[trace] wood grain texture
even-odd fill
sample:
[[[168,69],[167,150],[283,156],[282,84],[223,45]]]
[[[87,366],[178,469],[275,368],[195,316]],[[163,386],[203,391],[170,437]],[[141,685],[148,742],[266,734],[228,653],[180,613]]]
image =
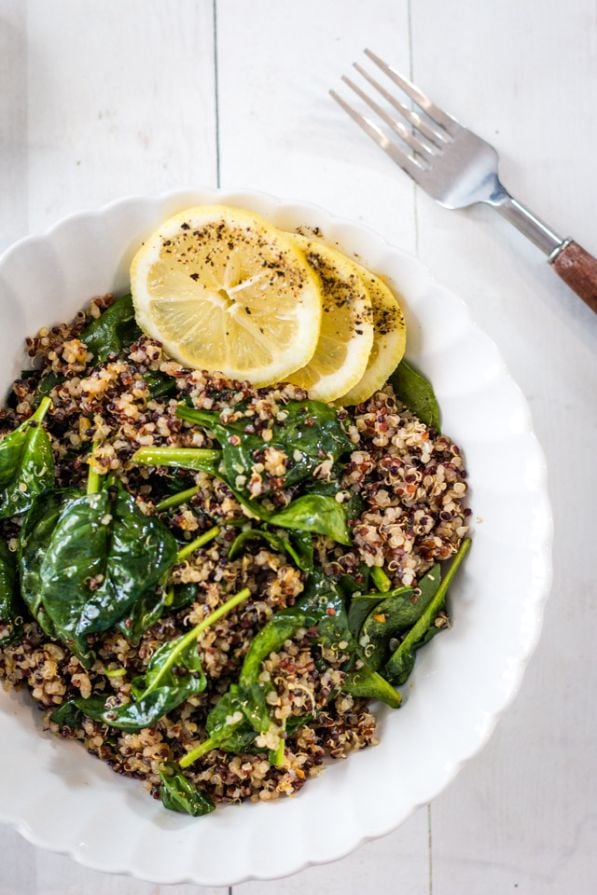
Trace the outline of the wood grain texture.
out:
[[[597,313],[597,259],[590,254],[574,241],[565,246],[553,262],[553,269],[561,278],[593,311]]]
[[[592,629],[597,613],[597,583],[586,559],[594,518],[597,376],[597,319],[553,273],[541,253],[487,208],[459,214],[443,210],[418,193],[419,253],[440,280],[463,296],[477,321],[493,336],[531,405],[536,429],[547,456],[555,521],[555,576],[541,640],[514,705],[508,710],[486,749],[470,763],[432,806],[432,853],[433,895],[524,893],[528,895],[588,895],[597,888],[597,855],[593,847],[597,822],[597,780],[594,772],[597,725],[592,703],[597,681]],[[562,232],[573,233],[590,248],[596,248],[593,206],[597,188],[597,122],[586,111],[597,103],[597,9],[594,3],[576,2],[564,8],[552,0],[542,3],[507,0],[491,5],[421,0],[413,5],[413,76],[439,103],[494,143],[500,152],[502,178],[515,195]]]
[[[398,245],[417,251],[438,277],[465,298],[478,322],[494,337],[529,400],[549,464],[556,521],[556,575],[541,642],[518,697],[488,744],[431,807],[431,840],[425,808],[414,814],[399,830],[332,865],[307,870],[290,879],[234,887],[240,895],[275,895],[374,892],[378,895],[504,895],[590,895],[597,887],[597,779],[593,769],[597,735],[593,698],[597,683],[592,632],[597,621],[597,586],[591,568],[597,429],[595,416],[597,320],[555,276],[540,254],[487,208],[461,214],[445,211],[415,191],[410,182],[328,99],[327,92],[368,45],[407,71],[439,102],[498,146],[506,186],[555,227],[595,250],[594,198],[597,193],[597,115],[597,9],[594,0],[575,0],[564,8],[554,0],[503,0],[498,4],[437,0],[345,0],[217,1],[218,84],[215,83],[213,0],[1,0],[0,5],[0,249],[28,231],[44,227],[65,213],[127,194],[216,181],[218,162],[223,186],[255,187],[315,202],[373,226]],[[9,828],[0,828],[0,895],[186,895],[227,891],[185,886],[163,887],[85,870],[64,857],[36,850]]]
[[[216,169],[212,3],[187,0],[51,0],[27,0],[27,91],[28,213],[30,230],[39,230],[66,213],[98,205],[130,194],[151,193],[180,186],[215,183]]]
[[[12,241],[24,235],[27,229],[27,204],[26,200],[27,172],[26,130],[27,122],[26,8],[20,0],[6,0],[0,7],[0,251]]]
[[[406,248],[414,250],[414,188],[407,178],[396,176],[376,146],[356,131],[355,126],[327,94],[331,87],[341,88],[341,74],[349,74],[354,60],[362,59],[365,41],[404,67],[409,67],[408,0],[376,0],[365,4],[358,0],[343,0],[342,4],[329,0],[255,0],[250,5],[242,0],[218,2],[219,84],[219,126],[222,186],[228,187],[247,186],[322,205],[340,215],[363,221]]]

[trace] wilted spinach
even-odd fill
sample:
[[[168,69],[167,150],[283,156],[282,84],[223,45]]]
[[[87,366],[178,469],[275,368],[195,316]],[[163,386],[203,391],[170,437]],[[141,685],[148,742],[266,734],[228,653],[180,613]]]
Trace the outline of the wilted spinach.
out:
[[[134,605],[130,613],[118,622],[117,627],[132,645],[138,644],[143,634],[151,628],[164,615],[177,612],[193,603],[196,598],[197,590],[196,585],[191,584],[177,586],[170,589],[162,588],[145,593]]]
[[[51,371],[43,374],[38,384],[36,391],[36,396],[40,399],[44,397],[48,397],[53,389],[64,381],[64,377]]]
[[[53,403],[48,397],[44,397],[31,417],[0,441],[0,520],[25,513],[39,494],[52,487],[54,483],[54,463],[51,442],[41,423]]]
[[[18,556],[20,576],[21,596],[31,615],[49,637],[56,637],[55,628],[45,608],[43,600],[43,591],[40,574],[42,563],[46,555],[57,522],[64,505],[79,495],[75,489],[60,489],[45,493],[34,501],[21,529]]]
[[[143,374],[143,378],[147,385],[152,399],[164,397],[173,393],[176,389],[176,379],[161,371],[149,370]]]
[[[4,541],[0,541],[0,625],[4,627],[4,632],[0,634],[0,646],[5,645],[18,639],[21,632],[23,621],[23,608],[19,597],[17,583],[17,573],[15,557]]]
[[[192,603],[196,597],[197,587],[193,584],[184,584],[166,588],[166,576],[162,581],[162,586],[158,589],[152,588],[145,593],[134,604],[130,613],[118,622],[117,627],[129,641],[134,644],[138,643],[142,635],[158,621],[163,615],[176,612]],[[201,547],[213,540],[220,532],[220,528],[215,526],[200,535],[192,541],[180,548],[176,556],[176,562],[181,562]]]
[[[426,377],[413,367],[403,358],[390,378],[391,383],[398,399],[424,423],[439,432],[441,424],[440,409],[432,385]]]
[[[312,481],[305,483],[304,490],[306,494],[314,494],[335,499],[337,494],[343,490],[343,497],[346,497],[346,493],[337,480],[325,481],[315,479]],[[345,515],[348,520],[353,520],[359,517],[363,512],[365,505],[363,499],[354,489],[349,492],[349,496],[341,502],[342,509]]]
[[[161,645],[152,655],[144,674],[133,679],[132,683],[133,699],[130,703],[115,707],[106,704],[104,697],[94,696],[87,699],[74,699],[76,706],[88,716],[110,726],[129,731],[133,731],[152,726],[162,717],[192,696],[205,690],[206,681],[197,647],[197,639],[203,631],[250,597],[250,590],[246,588],[229,599],[186,633]]]
[[[343,504],[339,503],[332,497],[315,494],[303,494],[283,509],[273,514],[265,510],[256,500],[248,498],[224,478],[235,497],[249,512],[252,517],[282,528],[325,535],[342,544],[348,545],[351,543],[347,525],[347,515]],[[221,471],[216,471],[215,464],[221,452],[209,449],[165,447],[161,448],[142,448],[133,455],[132,461],[142,465],[175,467],[206,471],[218,477],[222,476]],[[175,505],[171,499],[167,499],[166,508]]]
[[[49,716],[51,721],[57,724],[61,727],[68,727],[72,730],[79,728],[83,719],[83,714],[80,709],[76,706],[74,700],[68,700],[53,710]]]
[[[160,768],[159,773],[161,783],[160,790],[160,797],[163,804],[167,809],[196,817],[206,815],[214,810],[215,806],[211,798],[197,789],[178,769],[175,765],[168,763]]]
[[[268,712],[263,689],[258,686],[250,686],[246,688],[239,684],[232,684],[226,693],[222,695],[207,717],[206,726],[208,736],[203,742],[183,756],[179,762],[181,767],[186,768],[206,754],[216,748],[226,752],[241,753],[252,749],[256,737],[270,728],[272,724]]]
[[[90,657],[87,642],[87,635],[107,630],[123,617],[146,591],[157,585],[176,558],[176,542],[172,534],[158,519],[145,516],[131,495],[118,483],[99,492],[67,499],[62,507],[49,537],[41,563],[25,549],[22,556],[37,575],[40,589],[36,602],[41,602],[55,632],[82,660],[88,661]],[[36,540],[32,538],[32,550],[36,548]],[[42,527],[49,525],[46,518]]]
[[[222,450],[222,461],[220,473],[228,484],[236,486],[237,476],[242,475],[249,479],[254,465],[267,447],[283,451],[287,457],[287,471],[282,479],[285,486],[295,485],[311,476],[316,467],[328,457],[335,462],[354,447],[348,438],[333,407],[316,401],[292,401],[283,406],[284,420],[272,423],[270,427],[272,437],[266,443],[260,435],[246,429],[251,429],[251,421],[247,416],[232,422],[221,422],[220,413],[193,409],[181,403],[177,410],[177,415],[188,422],[194,423],[206,429],[220,443]]]
[[[268,521],[272,525],[284,528],[326,535],[338,543],[345,545],[350,545],[351,541],[347,525],[346,510],[334,498],[313,494],[305,494],[291,502],[288,506],[269,517]]]
[[[426,608],[405,636],[385,666],[385,671],[390,681],[397,685],[402,685],[406,682],[412,671],[415,663],[416,651],[423,646],[438,629],[434,628],[434,622],[439,612],[443,607],[448,589],[456,572],[461,564],[471,546],[471,539],[464,539],[442,581],[435,579],[436,588],[428,600]]]
[[[356,697],[373,699],[381,701],[393,708],[399,708],[402,701],[401,695],[383,676],[366,665],[349,673],[344,681],[343,688],[346,692]]]
[[[79,337],[93,355],[96,363],[104,363],[110,355],[118,355],[141,336],[142,332],[136,323],[134,309],[131,295],[124,295],[116,300],[95,319],[84,328]]]
[[[313,548],[311,536],[304,532],[295,532],[291,535],[282,534],[276,534],[264,528],[249,528],[240,532],[231,545],[228,556],[231,560],[237,557],[247,543],[256,540],[263,540],[271,547],[279,553],[286,553],[293,561],[298,568],[304,571],[308,571],[313,568]]]
[[[383,663],[391,640],[396,634],[405,630],[413,625],[425,608],[424,602],[416,597],[413,588],[403,587],[388,594],[369,611],[362,624],[358,636],[358,644],[361,651],[370,667],[375,670],[379,669]]]

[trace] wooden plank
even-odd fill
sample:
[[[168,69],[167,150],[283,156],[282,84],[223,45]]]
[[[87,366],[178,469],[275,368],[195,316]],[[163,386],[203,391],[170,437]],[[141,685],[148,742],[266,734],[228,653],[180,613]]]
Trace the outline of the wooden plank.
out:
[[[27,112],[24,97],[26,90],[27,66],[26,37],[26,8],[19,0],[6,0],[0,11],[0,197],[0,252],[15,239],[24,235],[27,229],[26,208],[27,156],[26,145]]]
[[[593,696],[597,682],[592,631],[597,595],[594,577],[587,570],[588,533],[594,530],[594,511],[586,495],[596,493],[594,399],[597,389],[597,319],[556,279],[536,250],[487,208],[465,214],[445,211],[418,195],[419,252],[439,278],[466,298],[476,318],[495,338],[532,405],[537,430],[547,453],[556,523],[555,582],[540,645],[515,705],[506,715],[486,750],[465,768],[451,787],[432,806],[433,895],[479,892],[490,895],[516,890],[529,895],[593,891],[597,875],[594,755],[597,735]],[[499,4],[446,4],[438,0],[413,3],[413,76],[435,100],[494,143],[501,153],[503,179],[519,198],[552,223],[597,251],[593,206],[597,188],[595,156],[597,121],[588,111],[597,105],[597,11],[592,0],[578,0],[564,9],[553,0],[523,3],[507,0]]]
[[[212,3],[190,0],[98,0],[28,1],[28,140],[29,150],[28,199],[30,227],[35,230],[48,225],[65,213],[133,194],[153,193],[172,188],[215,182],[215,122]]]
[[[227,187],[250,187],[322,205],[335,213],[365,222],[407,249],[414,249],[413,188],[327,94],[332,86],[348,97],[351,92],[341,84],[340,75],[350,74],[352,61],[363,60],[364,43],[409,68],[408,7],[406,0],[378,0],[365,4],[356,0],[345,0],[341,5],[333,0],[257,0],[249,5],[241,0],[229,0],[218,5],[219,81],[219,123],[222,184]]]
[[[70,858],[37,849],[8,828],[0,825],[0,854],[2,858],[2,873],[0,877],[0,895],[82,895],[86,893],[90,895],[227,895],[228,888],[202,887],[187,885],[161,886],[122,876],[90,870],[74,863]]]
[[[398,895],[403,892],[412,895],[422,895],[428,892],[429,873],[427,853],[427,808],[420,808],[398,829],[386,837],[367,843],[340,861],[308,869],[283,880],[268,882],[255,881],[233,887],[234,895],[313,895],[363,895],[366,891],[379,895]]]

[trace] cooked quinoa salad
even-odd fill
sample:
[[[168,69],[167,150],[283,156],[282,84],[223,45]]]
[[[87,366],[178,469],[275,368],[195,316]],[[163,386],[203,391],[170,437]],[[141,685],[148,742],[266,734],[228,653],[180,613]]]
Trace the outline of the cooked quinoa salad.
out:
[[[445,600],[449,583],[469,545],[466,471],[460,448],[442,432],[430,383],[404,361],[390,381],[363,404],[344,408],[308,400],[306,392],[288,383],[265,389],[181,366],[136,327],[129,296],[97,298],[71,322],[45,329],[26,341],[31,367],[14,383],[0,417],[0,677],[6,688],[24,688],[43,714],[43,727],[57,736],[74,739],[120,774],[136,778],[168,808],[194,815],[209,813],[217,803],[268,800],[296,793],[328,763],[376,743],[375,703],[398,707],[418,650],[450,623]]]

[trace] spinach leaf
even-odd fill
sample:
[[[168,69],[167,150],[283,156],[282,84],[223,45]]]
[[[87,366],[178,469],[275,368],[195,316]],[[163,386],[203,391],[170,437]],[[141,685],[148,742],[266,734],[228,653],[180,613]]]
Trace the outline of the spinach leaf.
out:
[[[52,447],[49,437],[41,424],[51,404],[49,397],[44,397],[33,415],[10,434],[0,441],[0,520],[26,513],[35,498],[54,484],[54,465]]]
[[[49,717],[51,721],[57,724],[61,727],[68,727],[72,730],[79,728],[83,719],[83,713],[76,705],[74,700],[68,700],[60,705],[52,711]]]
[[[427,642],[434,633],[434,622],[445,601],[446,594],[455,574],[471,546],[471,540],[465,538],[447,571],[444,578],[439,582],[425,609],[411,629],[410,629],[385,666],[385,671],[389,680],[397,685],[403,685],[407,680],[414,667],[416,651]]]
[[[248,541],[263,540],[271,547],[279,553],[287,553],[298,568],[304,571],[309,571],[313,566],[313,549],[311,537],[302,532],[297,532],[292,536],[274,534],[266,529],[249,528],[239,533],[232,544],[229,551],[228,556],[231,560],[237,557]]]
[[[379,699],[394,707],[400,706],[400,696],[391,685],[359,658],[355,642],[350,632],[342,595],[337,581],[317,569],[310,573],[304,593],[294,607],[277,612],[252,640],[242,666],[237,685],[232,685],[208,715],[207,730],[209,737],[185,755],[179,762],[181,767],[187,767],[214,748],[232,752],[243,752],[251,748],[257,733],[274,729],[280,738],[277,748],[269,753],[270,761],[276,766],[284,759],[284,731],[269,719],[265,698],[266,688],[259,681],[263,663],[271,653],[278,651],[301,628],[317,627],[318,641],[329,649],[348,653],[349,672],[341,689],[357,696]],[[287,736],[306,719],[293,727],[289,718]]]
[[[87,635],[107,630],[123,617],[146,591],[159,583],[176,558],[176,541],[168,529],[157,519],[145,516],[131,495],[118,483],[114,487],[68,500],[64,505],[51,534],[39,571],[43,606],[58,636],[84,661],[90,658],[86,640]]]
[[[207,686],[195,640],[189,640],[185,634],[160,646],[152,656],[145,673],[131,681],[134,698],[130,703],[116,707],[107,705],[103,696],[95,696],[85,699],[75,699],[75,703],[87,716],[113,727],[128,731],[135,731],[152,726],[162,717],[194,695],[202,692]],[[176,649],[176,659],[170,659]]]
[[[142,332],[136,323],[134,309],[131,295],[125,295],[115,300],[98,318],[93,320],[84,328],[79,337],[93,355],[97,363],[104,363],[110,355],[118,355],[141,336]]]
[[[432,385],[426,377],[403,359],[390,378],[391,383],[398,399],[424,423],[439,432],[441,424],[440,409]]]
[[[363,622],[358,635],[358,645],[369,666],[374,670],[378,669],[384,662],[390,641],[396,634],[411,626],[422,612],[424,608],[419,600],[414,606],[413,601],[417,599],[412,588],[403,587],[386,596],[370,610]]]
[[[75,698],[74,703],[87,717],[112,727],[129,732],[133,732],[154,726],[160,718],[167,714],[191,696],[205,689],[205,678],[198,674],[187,686],[173,687],[164,686],[149,693],[142,698],[121,706],[113,707],[106,705],[105,696],[94,695],[88,698]]]
[[[0,646],[4,645],[19,639],[21,633],[23,621],[23,608],[18,594],[16,560],[14,554],[10,552],[7,545],[4,541],[0,541],[0,624],[4,629],[4,633],[0,633]]]
[[[360,630],[363,623],[372,610],[383,601],[383,595],[379,593],[366,594],[355,594],[351,600],[348,612],[348,616],[349,628],[354,638],[358,640]]]
[[[312,494],[306,494],[293,501],[283,509],[269,517],[270,524],[280,527],[325,535],[343,545],[351,545],[347,524],[346,511],[334,498]]]
[[[311,476],[317,466],[328,457],[335,461],[353,449],[352,443],[344,431],[334,408],[318,401],[290,401],[284,407],[285,420],[271,423],[272,438],[266,443],[259,435],[246,431],[250,421],[246,416],[236,421],[223,423],[218,412],[196,410],[183,404],[178,407],[177,414],[180,418],[206,428],[219,442],[222,448],[222,475],[230,485],[235,485],[238,474],[249,478],[259,455],[268,447],[283,451],[287,457],[287,471],[283,479],[285,486],[295,485]]]
[[[356,696],[380,700],[395,708],[399,707],[401,700],[400,696],[389,683],[358,655],[357,645],[351,633],[348,619],[338,584],[332,579],[318,571],[310,576],[305,592],[296,605],[306,610],[309,622],[318,626],[318,639],[330,649],[338,649],[349,653],[351,657],[342,690]]]
[[[250,683],[245,687],[241,684],[232,684],[227,692],[223,694],[208,715],[206,726],[208,737],[201,743],[185,755],[178,764],[185,769],[201,757],[216,748],[226,752],[239,753],[254,750],[254,742],[257,735],[277,726],[270,719],[265,697],[265,689],[255,683]]]
[[[314,494],[334,498],[338,492],[342,490],[339,482],[334,480],[327,482],[316,480],[305,484],[304,491],[308,494]],[[343,501],[341,505],[345,513],[348,520],[353,520],[358,518],[362,513],[365,507],[365,503],[361,497],[356,491],[352,490],[348,499]]]
[[[133,702],[115,708],[106,704],[103,697],[93,696],[87,699],[76,699],[75,704],[88,716],[111,726],[128,731],[133,731],[152,726],[162,717],[192,696],[202,692],[206,686],[206,681],[197,647],[197,639],[201,633],[249,597],[251,592],[247,587],[229,599],[186,633],[161,645],[152,656],[144,674],[132,680]]]
[[[31,507],[21,529],[18,557],[20,576],[21,596],[29,611],[47,636],[54,638],[56,634],[54,626],[45,608],[43,600],[43,592],[40,573],[42,563],[46,555],[57,521],[66,502],[75,498],[78,493],[75,489],[61,489],[48,492],[36,498]]]
[[[306,572],[312,571],[314,567],[314,550],[312,537],[309,532],[299,531],[294,531],[289,537],[295,553],[294,560],[299,569]]]
[[[134,605],[129,615],[118,622],[117,627],[132,645],[137,645],[143,635],[147,631],[161,618],[165,615],[174,613],[194,602],[197,594],[197,587],[193,584],[188,584],[169,589],[153,590],[145,593]]]
[[[176,389],[176,379],[161,371],[149,370],[142,375],[147,385],[152,399],[164,397],[173,393]]]
[[[188,814],[194,817],[206,815],[216,809],[213,801],[205,794],[201,792],[172,764],[166,764],[160,768],[159,773],[161,783],[160,790],[160,797],[163,804],[166,808],[180,813]]]
[[[399,708],[402,701],[400,693],[378,672],[365,665],[364,667],[348,674],[343,685],[343,690],[353,696],[378,700],[385,703],[393,708]]]
[[[64,377],[55,373],[50,371],[42,376],[36,390],[36,394],[38,398],[48,397],[53,389],[64,381]]]
[[[369,588],[370,571],[366,564],[361,563],[356,571],[352,574],[345,573],[338,576],[338,584],[343,595],[348,599],[352,599],[353,596],[368,592]]]
[[[220,749],[224,752],[240,753],[252,750],[257,734],[268,729],[271,724],[266,706],[263,714],[252,704],[253,696],[246,694],[238,684],[231,684],[227,691],[219,699],[207,717],[206,728],[208,736],[205,740],[181,758],[179,763],[182,768],[186,768],[214,749]],[[256,706],[265,706],[265,701],[261,697]],[[259,692],[259,688],[254,688]]]

